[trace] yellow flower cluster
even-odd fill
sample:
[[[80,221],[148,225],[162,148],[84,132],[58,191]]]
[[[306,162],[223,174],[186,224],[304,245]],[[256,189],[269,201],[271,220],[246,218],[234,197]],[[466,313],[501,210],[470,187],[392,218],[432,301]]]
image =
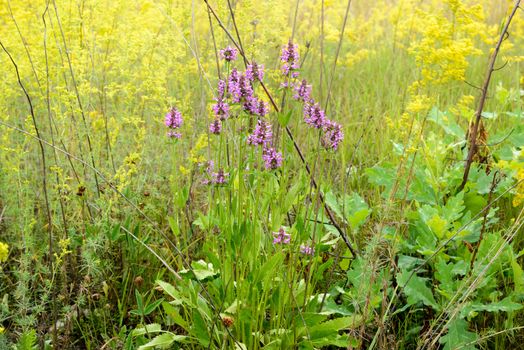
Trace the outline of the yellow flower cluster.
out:
[[[7,261],[8,256],[9,252],[9,248],[8,244],[1,242],[0,243],[0,262],[4,262]]]
[[[524,203],[524,151],[519,151],[514,154],[514,159],[510,161],[500,160],[497,165],[501,168],[509,170],[514,174],[513,176],[518,184],[515,189],[515,193],[512,202],[513,206],[517,207]]]

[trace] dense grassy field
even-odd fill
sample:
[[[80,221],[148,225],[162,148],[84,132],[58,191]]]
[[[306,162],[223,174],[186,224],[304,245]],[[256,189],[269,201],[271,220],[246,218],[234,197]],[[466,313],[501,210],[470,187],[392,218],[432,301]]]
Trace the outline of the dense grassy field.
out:
[[[524,347],[524,71],[524,13],[516,0],[306,0],[286,1],[264,0],[0,0],[0,349],[62,349],[520,349]]]

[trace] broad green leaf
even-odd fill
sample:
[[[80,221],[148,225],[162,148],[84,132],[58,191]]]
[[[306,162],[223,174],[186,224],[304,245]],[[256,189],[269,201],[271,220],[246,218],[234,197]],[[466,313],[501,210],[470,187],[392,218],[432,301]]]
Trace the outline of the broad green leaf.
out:
[[[414,305],[421,301],[425,305],[430,306],[437,311],[440,310],[440,306],[436,302],[434,298],[433,294],[431,290],[426,284],[427,279],[420,277],[415,274],[411,277],[411,272],[407,271],[402,271],[397,277],[398,284],[402,286],[404,293],[407,297],[408,302],[410,305]]]
[[[344,205],[343,207],[345,219],[348,221],[352,229],[353,230],[357,230],[364,224],[368,217],[371,211],[368,205],[360,195],[354,192],[350,195],[345,195],[344,200]]]
[[[173,285],[170,284],[166,282],[159,280],[155,281],[162,289],[164,293],[168,295],[174,299],[174,305],[178,305],[182,304],[182,300],[180,294]]]
[[[209,346],[210,340],[210,336],[208,332],[208,328],[204,319],[198,310],[194,309],[193,312],[193,321],[191,330],[191,334],[205,347]]]
[[[218,272],[214,270],[213,264],[204,262],[203,260],[199,260],[195,262],[192,262],[191,267],[192,265],[192,270],[185,269],[180,271],[180,275],[186,276],[193,277],[198,280],[201,281],[214,276],[218,275]]]
[[[170,348],[171,344],[177,341],[179,342],[184,340],[187,338],[186,336],[178,335],[171,333],[164,333],[159,335],[154,338],[149,342],[139,347],[138,350],[157,349],[166,349]]]
[[[164,300],[163,298],[160,299],[152,303],[147,305],[144,310],[144,315],[148,315],[152,313]]]
[[[523,308],[523,305],[520,303],[512,302],[510,297],[506,297],[506,298],[500,301],[487,304],[486,303],[476,302],[470,304],[465,307],[462,312],[463,315],[467,316],[471,314],[471,312],[479,312],[483,311],[488,312],[510,312],[519,310]]]
[[[160,324],[152,323],[154,324],[149,324],[144,326],[144,327],[137,328],[131,331],[131,335],[134,337],[144,335],[148,333],[157,333],[162,331],[161,325]]]
[[[313,340],[321,339],[332,336],[337,335],[339,330],[346,329],[352,327],[356,327],[360,326],[362,322],[362,318],[358,314],[353,316],[345,317],[338,318],[321,323],[315,326],[309,328],[310,339]]]
[[[456,319],[451,321],[448,328],[448,333],[444,336],[439,339],[440,344],[444,345],[444,350],[454,350],[459,348],[462,350],[476,350],[477,348],[471,343],[477,340],[477,334],[469,331],[467,322],[461,319]]]

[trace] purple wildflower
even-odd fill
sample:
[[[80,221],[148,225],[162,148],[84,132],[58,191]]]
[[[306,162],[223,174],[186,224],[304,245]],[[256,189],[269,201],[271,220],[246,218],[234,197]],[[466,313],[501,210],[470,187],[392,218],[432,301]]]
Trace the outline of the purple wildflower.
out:
[[[248,96],[245,101],[243,105],[243,109],[248,113],[252,115],[257,115],[262,117],[268,114],[269,110],[268,108],[268,104],[262,100],[252,96]]]
[[[226,183],[229,176],[229,173],[224,172],[224,170],[223,169],[219,169],[218,172],[215,172],[211,173],[211,182],[218,185]]]
[[[272,135],[272,131],[271,124],[262,119],[259,119],[252,134],[248,136],[248,143],[251,145],[260,145],[265,146],[271,144]]]
[[[256,112],[256,114],[262,117],[268,114],[269,111],[268,104],[262,100],[258,100],[258,104]]]
[[[278,168],[282,166],[282,162],[283,160],[282,155],[279,151],[278,153],[274,148],[264,148],[262,157],[265,163],[265,168],[269,170],[273,170]]]
[[[232,96],[233,102],[238,103],[242,101],[249,101],[249,99],[253,97],[253,89],[250,82],[243,73],[238,78],[238,82],[230,84],[230,89]]]
[[[175,129],[180,127],[181,126],[183,121],[182,118],[181,112],[176,109],[175,107],[171,107],[169,111],[165,116],[165,124],[167,127]]]
[[[177,138],[177,139],[181,138],[181,134],[174,130],[180,128],[183,122],[182,116],[181,112],[176,109],[175,107],[171,107],[171,108],[165,116],[165,124],[168,128],[173,129],[168,131],[167,136],[171,138]]]
[[[210,124],[209,127],[209,131],[213,134],[218,135],[221,133],[222,125],[221,121],[219,118],[215,118]]]
[[[225,97],[225,93],[226,83],[224,80],[219,80],[218,82],[217,93],[218,91],[217,97],[217,101],[218,99],[222,99]]]
[[[181,133],[174,131],[168,131],[167,134],[168,137],[171,138],[175,138],[180,139],[181,137]]]
[[[296,100],[298,100],[304,102],[310,102],[311,98],[311,92],[312,88],[311,85],[308,85],[306,80],[304,79],[300,85],[295,85],[295,95],[292,97]]]
[[[285,232],[284,228],[282,227],[281,227],[278,232],[273,232],[273,244],[289,244],[291,239],[291,235]]]
[[[220,119],[223,120],[227,119],[229,116],[229,104],[225,102],[221,99],[217,99],[217,103],[212,106],[212,109],[215,116]]]
[[[225,60],[229,62],[237,60],[238,50],[230,46],[229,46],[224,49],[220,50],[220,57]]]
[[[314,103],[314,101],[309,101],[304,106],[304,119],[307,124],[313,127],[318,129],[324,126],[325,119],[325,112],[323,111],[318,103]]]
[[[343,141],[344,135],[340,124],[330,120],[326,120],[324,123],[323,128],[324,133],[321,139],[321,143],[324,148],[329,149],[337,150],[339,144]]]
[[[264,65],[259,65],[255,62],[251,63],[253,64],[248,65],[245,74],[248,80],[252,82],[258,80],[258,81],[262,81],[264,74]]]
[[[294,44],[290,41],[287,45],[284,45],[282,49],[281,60],[284,63],[282,67],[282,71],[285,76],[289,75],[290,71],[299,69],[300,65],[299,60],[300,58],[298,50],[298,45]],[[299,76],[297,71],[293,73],[297,73],[293,77]]]
[[[300,248],[300,252],[305,255],[308,255],[312,256],[314,255],[315,249],[309,245],[301,245]]]

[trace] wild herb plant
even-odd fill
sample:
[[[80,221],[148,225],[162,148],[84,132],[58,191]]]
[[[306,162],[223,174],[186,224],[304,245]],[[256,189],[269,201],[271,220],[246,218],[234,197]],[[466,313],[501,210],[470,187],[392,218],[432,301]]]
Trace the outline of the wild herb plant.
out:
[[[522,70],[524,21],[518,1],[320,1],[111,1],[0,1],[0,92],[0,349],[296,348],[307,349],[496,349],[519,348],[523,338],[522,208],[524,195]]]

